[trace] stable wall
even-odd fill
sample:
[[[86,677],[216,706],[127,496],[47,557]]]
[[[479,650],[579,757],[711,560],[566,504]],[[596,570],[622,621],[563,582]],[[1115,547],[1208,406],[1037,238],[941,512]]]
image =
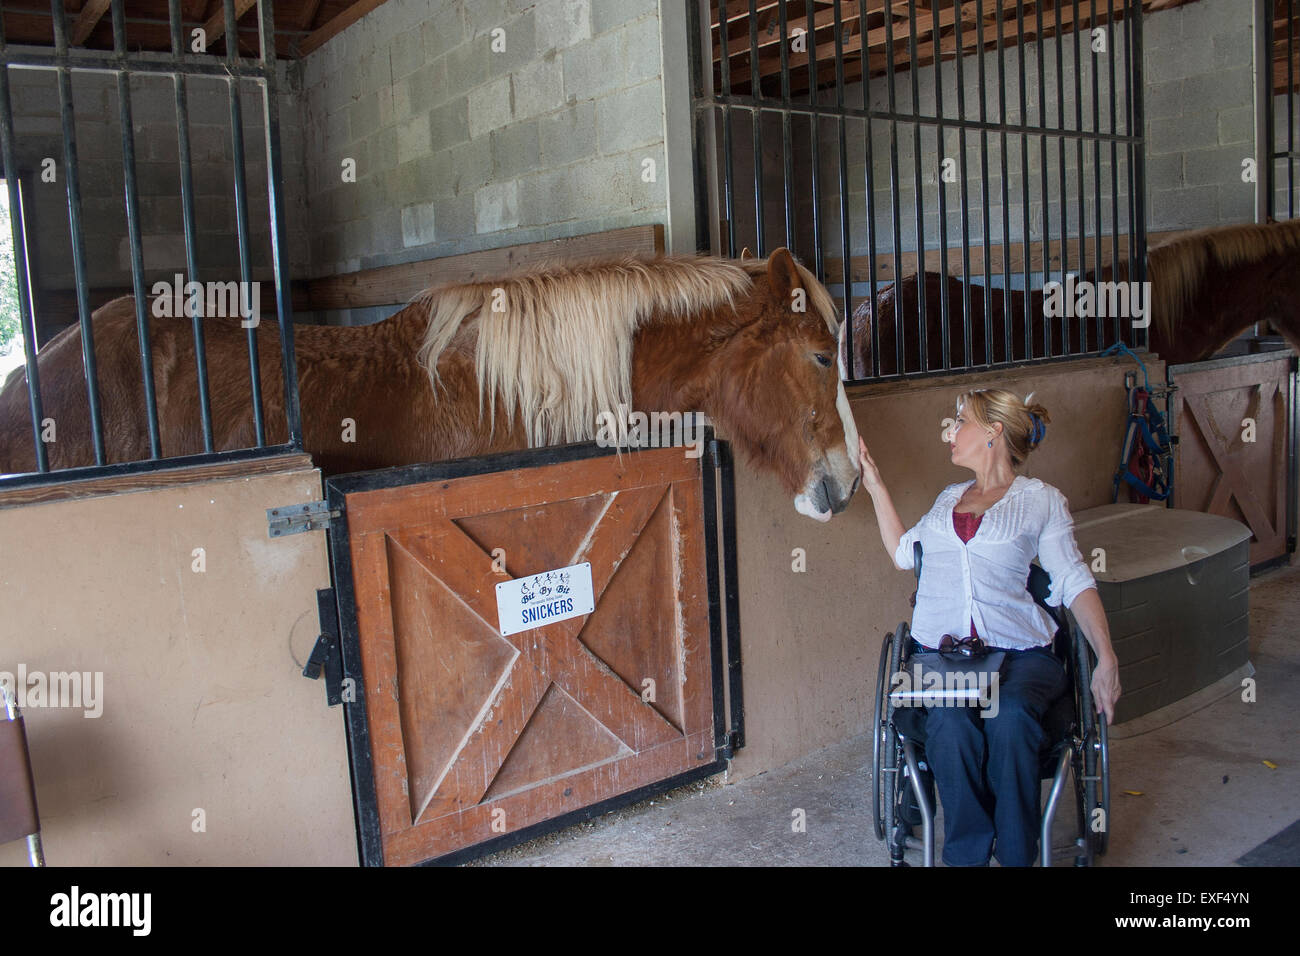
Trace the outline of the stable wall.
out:
[[[912,615],[908,600],[916,585],[912,572],[896,570],[882,543],[871,497],[860,491],[846,511],[821,525],[795,512],[792,502],[770,478],[742,465],[736,472],[737,517],[746,744],[732,763],[732,779],[754,776],[827,745],[870,731],[879,653],[884,634]],[[879,467],[905,527],[914,526],[946,485],[973,477],[973,472],[953,466],[941,434],[944,417],[952,418],[956,394],[969,388],[1001,386],[1026,396],[1032,390],[1052,416],[1047,437],[1019,472],[1056,486],[1067,496],[1072,513],[1109,502],[1127,413],[1123,376],[1136,365],[1127,358],[1103,358],[995,372],[856,387],[849,396],[858,428]],[[807,572],[792,572],[792,550],[805,550]],[[1147,363],[1152,381],[1164,381],[1163,363],[1155,359]]]
[[[72,500],[0,508],[0,670],[103,672],[103,716],[87,719],[82,710],[29,707],[24,711],[47,862],[51,865],[356,865],[357,857],[342,709],[326,707],[324,683],[300,676],[317,633],[315,589],[330,585],[323,532],[269,539],[264,509],[321,498],[320,474],[300,455],[278,472]],[[0,865],[26,865],[25,841],[0,846]],[[193,571],[193,548],[204,547],[206,571]],[[206,832],[192,832],[195,808],[206,814]]]

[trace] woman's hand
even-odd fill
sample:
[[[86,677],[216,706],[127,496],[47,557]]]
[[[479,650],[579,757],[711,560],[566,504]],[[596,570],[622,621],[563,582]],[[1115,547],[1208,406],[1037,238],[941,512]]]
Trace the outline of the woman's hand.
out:
[[[879,471],[867,448],[863,439],[859,435],[859,453],[863,488],[873,495],[881,485],[881,479]]]
[[[1120,697],[1121,690],[1117,657],[1112,653],[1108,657],[1099,659],[1094,669],[1091,684],[1091,691],[1096,711],[1099,715],[1104,712],[1108,726],[1113,723],[1115,701]]]

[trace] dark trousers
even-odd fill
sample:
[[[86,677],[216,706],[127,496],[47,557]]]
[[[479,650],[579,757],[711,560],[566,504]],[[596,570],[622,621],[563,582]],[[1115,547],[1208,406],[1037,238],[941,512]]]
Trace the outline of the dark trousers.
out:
[[[948,866],[986,866],[993,852],[1002,866],[1031,866],[1036,855],[1041,816],[1039,752],[1045,736],[1040,722],[1049,707],[1067,688],[1066,672],[1047,647],[1007,652],[999,683],[997,715],[982,719],[979,707],[940,707],[927,710],[925,751],[944,812],[945,827],[942,860]]]

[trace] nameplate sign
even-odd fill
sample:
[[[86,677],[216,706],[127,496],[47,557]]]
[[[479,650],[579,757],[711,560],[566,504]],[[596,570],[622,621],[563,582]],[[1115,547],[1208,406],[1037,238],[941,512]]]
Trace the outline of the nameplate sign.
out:
[[[500,632],[504,636],[594,612],[594,599],[590,562],[552,570],[497,584],[496,589]]]

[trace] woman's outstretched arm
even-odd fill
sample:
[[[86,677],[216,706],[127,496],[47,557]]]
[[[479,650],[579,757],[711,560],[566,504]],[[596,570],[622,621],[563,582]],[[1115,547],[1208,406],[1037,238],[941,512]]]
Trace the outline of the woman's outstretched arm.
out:
[[[860,458],[863,485],[870,495],[874,505],[882,542],[896,568],[895,554],[905,530],[887,489],[882,481],[877,467],[872,459],[862,438],[860,436]]]

